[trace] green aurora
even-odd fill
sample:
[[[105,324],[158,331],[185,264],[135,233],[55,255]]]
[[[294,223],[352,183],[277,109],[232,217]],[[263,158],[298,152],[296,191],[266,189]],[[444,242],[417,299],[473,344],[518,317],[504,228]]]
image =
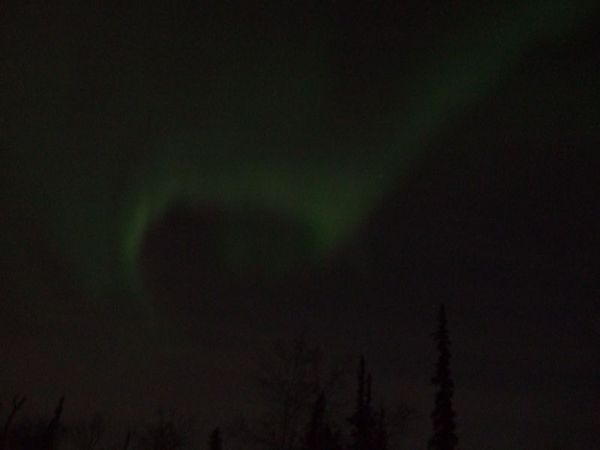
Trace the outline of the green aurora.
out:
[[[14,198],[27,197],[33,217],[40,219],[79,276],[82,290],[91,298],[104,298],[120,292],[133,297],[145,297],[139,271],[139,257],[147,231],[174,205],[213,205],[231,218],[221,237],[225,264],[242,272],[254,247],[235,247],[246,240],[237,219],[257,211],[272,211],[282,218],[281,236],[273,235],[274,246],[281,248],[291,230],[301,240],[304,253],[316,264],[349,239],[387,191],[395,187],[452,121],[489,94],[524,56],[539,45],[550,45],[582,24],[595,7],[593,1],[509,2],[501,9],[460,9],[445,33],[430,41],[425,41],[414,64],[403,63],[392,73],[397,79],[390,103],[397,105],[368,132],[337,131],[322,124],[336,114],[330,87],[336,83],[336,72],[325,44],[329,38],[325,21],[311,39],[302,41],[301,52],[293,43],[246,44],[243,33],[231,35],[215,26],[217,45],[207,51],[216,73],[196,75],[172,49],[184,49],[189,33],[166,43],[134,28],[127,36],[132,50],[108,63],[100,86],[74,63],[81,54],[68,43],[74,40],[99,46],[97,56],[105,51],[79,26],[68,27],[54,52],[45,47],[43,34],[26,38],[8,56],[10,101],[31,105],[29,117],[8,118],[4,143],[9,150],[5,166],[20,176],[8,181],[6,191]],[[142,62],[130,63],[138,55],[150,50],[170,53],[167,70],[159,62],[147,69]],[[10,42],[18,41],[17,26],[5,32]],[[278,271],[293,263],[284,256],[275,263]],[[99,102],[93,100],[96,91],[112,93]],[[226,55],[245,52],[245,57],[232,61]],[[73,18],[57,14],[64,25]],[[31,123],[27,132],[19,132],[25,122]]]

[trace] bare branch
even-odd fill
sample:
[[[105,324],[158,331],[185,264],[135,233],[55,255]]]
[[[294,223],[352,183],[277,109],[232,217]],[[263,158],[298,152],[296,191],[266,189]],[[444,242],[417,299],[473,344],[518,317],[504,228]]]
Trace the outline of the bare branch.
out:
[[[26,397],[18,395],[13,396],[12,405],[12,409],[6,419],[0,443],[0,449],[5,450],[9,432],[15,417],[18,412],[26,401]]]

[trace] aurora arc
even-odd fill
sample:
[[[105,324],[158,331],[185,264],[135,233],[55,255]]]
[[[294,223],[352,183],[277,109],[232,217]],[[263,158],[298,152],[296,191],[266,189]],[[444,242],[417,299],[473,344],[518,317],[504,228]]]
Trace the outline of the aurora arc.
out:
[[[248,53],[246,61],[223,63],[222,76],[207,99],[202,97],[203,90],[192,87],[187,94],[214,106],[209,121],[190,120],[158,134],[152,130],[131,145],[143,146],[145,151],[130,151],[130,157],[92,158],[86,162],[69,162],[69,154],[45,156],[47,164],[25,171],[13,189],[29,193],[81,278],[82,287],[94,297],[113,288],[137,291],[143,289],[139,276],[138,259],[147,229],[175,203],[197,204],[208,203],[228,211],[241,212],[258,208],[273,210],[304,225],[312,237],[311,253],[317,261],[350,237],[385,192],[412,167],[450,120],[490,93],[494,87],[531,48],[555,40],[574,29],[596,8],[593,1],[556,1],[509,5],[501,11],[469,11],[470,20],[456,19],[460,25],[428,46],[428,56],[398,74],[399,97],[382,133],[365,148],[365,142],[350,136],[313,136],[305,131],[319,125],[330,79],[327,54],[312,47],[294,60],[281,62],[280,49],[262,48]],[[56,75],[42,84],[54,88],[38,101],[47,106],[36,113],[42,123],[34,133],[12,138],[8,143],[21,155],[11,154],[13,164],[26,166],[28,156],[38,158],[38,148],[73,148],[84,143],[89,136],[84,130],[66,138],[56,132],[69,126],[73,95],[68,60],[48,61],[36,55],[39,66],[52,66]],[[137,116],[122,126],[147,129],[153,111],[166,104],[156,92],[149,99],[143,88],[152,87],[153,80],[132,72],[123,76],[131,90],[125,95],[126,115]],[[85,171],[93,163],[92,176],[63,180],[54,166],[73,164],[72,172]],[[40,83],[26,77],[13,91],[14,101],[28,100],[30,86]],[[107,127],[100,150],[119,141],[119,133]],[[283,130],[270,139],[268,123]],[[123,100],[107,99],[103,106],[107,109]],[[242,44],[226,36],[228,48]],[[266,62],[256,71],[254,61],[260,57]],[[52,108],[61,101],[67,106],[60,111]],[[117,143],[124,153],[131,143]],[[53,205],[46,202],[49,191],[53,192]]]

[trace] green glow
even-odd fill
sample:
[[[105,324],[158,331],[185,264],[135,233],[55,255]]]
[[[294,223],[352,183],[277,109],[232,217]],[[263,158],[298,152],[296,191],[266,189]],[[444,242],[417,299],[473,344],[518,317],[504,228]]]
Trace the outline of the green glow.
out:
[[[182,201],[191,204],[215,204],[235,214],[254,208],[266,208],[307,226],[313,248],[309,252],[320,258],[335,247],[340,240],[349,237],[361,219],[361,215],[380,193],[370,176],[361,175],[360,166],[331,173],[327,166],[308,166],[304,163],[287,161],[271,161],[267,163],[237,157],[235,165],[224,165],[215,170],[219,165],[204,166],[207,160],[192,161],[185,167],[178,164],[167,166],[163,163],[160,177],[153,178],[148,190],[142,191],[131,199],[132,207],[125,210],[129,213],[124,220],[123,254],[122,263],[129,274],[135,275],[138,255],[147,226],[162,215],[171,202]]]
[[[422,67],[416,68],[411,81],[406,82],[406,87],[414,93],[404,97],[411,99],[400,106],[395,128],[386,139],[388,144],[382,147],[358,151],[348,142],[330,142],[330,146],[345,147],[347,151],[333,152],[323,143],[323,155],[319,155],[319,149],[310,151],[311,159],[288,157],[284,148],[244,157],[244,140],[238,137],[236,144],[228,148],[218,142],[197,137],[178,142],[179,149],[173,149],[167,141],[157,148],[155,166],[162,169],[150,175],[148,183],[132,201],[124,241],[125,266],[130,273],[135,273],[136,259],[148,223],[160,216],[169,203],[185,198],[190,204],[211,202],[233,211],[254,206],[275,210],[307,225],[312,232],[315,256],[322,257],[350,237],[382,194],[408,170],[419,156],[452,119],[489,92],[494,86],[520,59],[523,54],[538,43],[555,38],[577,25],[592,9],[592,3],[543,2],[510,9],[490,18],[469,24],[457,35],[442,41],[432,52],[433,58]],[[225,164],[228,154],[232,160]]]
[[[255,209],[273,211],[295,223],[315,264],[351,237],[383,195],[408,173],[439,135],[469,108],[493,92],[494,87],[529,51],[577,28],[597,7],[594,1],[508,2],[502,11],[462,10],[451,33],[423,50],[422,62],[409,66],[397,81],[400,89],[396,110],[368,149],[349,136],[339,139],[317,133],[332,101],[328,89],[336,83],[325,46],[316,36],[300,50],[287,48],[285,43],[248,50],[246,58],[229,58],[227,50],[243,44],[223,30],[226,46],[215,50],[224,68],[211,78],[188,81],[175,95],[196,99],[199,118],[182,124],[165,126],[166,132],[154,132],[152,116],[169,117],[161,108],[178,108],[177,98],[171,103],[156,92],[153,78],[121,66],[117,84],[108,86],[116,92],[99,106],[108,120],[87,128],[71,116],[80,93],[72,86],[79,70],[65,50],[50,58],[28,53],[40,43],[23,43],[13,53],[24,56],[10,67],[25,67],[7,101],[31,102],[32,132],[12,138],[9,132],[2,136],[2,144],[13,151],[5,158],[19,175],[7,192],[14,198],[27,197],[81,279],[81,289],[94,298],[144,289],[138,274],[138,259],[147,229],[174,204],[215,204],[235,218]],[[223,257],[240,268],[250,263],[254,244],[247,242],[236,248],[236,237],[245,235],[233,219],[229,236],[223,236]],[[120,122],[111,120],[110,111],[121,111]],[[286,266],[284,250],[276,265]],[[284,246],[286,236],[272,236]],[[129,142],[130,135],[144,136]]]

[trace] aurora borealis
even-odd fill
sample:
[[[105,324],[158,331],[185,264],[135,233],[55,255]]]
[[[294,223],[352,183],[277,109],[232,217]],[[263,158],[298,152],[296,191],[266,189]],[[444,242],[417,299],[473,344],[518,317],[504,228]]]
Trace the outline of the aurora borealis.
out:
[[[203,283],[213,278],[227,287],[247,278],[269,305],[278,303],[271,291],[302,296],[287,285],[307,283],[306,292],[340,301],[342,294],[322,281],[306,282],[297,272],[344,278],[347,269],[349,286],[364,281],[385,300],[364,300],[376,310],[400,290],[422,285],[423,305],[443,286],[454,288],[453,268],[460,266],[474,278],[464,290],[501,292],[492,273],[508,260],[524,265],[546,264],[526,253],[537,247],[519,234],[531,225],[514,226],[511,213],[520,207],[525,217],[536,209],[518,205],[528,195],[554,199],[567,212],[555,229],[582,229],[585,238],[596,221],[573,219],[571,211],[593,211],[570,173],[561,180],[561,168],[597,159],[583,155],[597,143],[600,102],[596,89],[594,24],[598,24],[598,2],[583,0],[480,2],[346,2],[265,2],[255,9],[242,2],[181,2],[171,8],[161,4],[100,6],[65,0],[49,5],[12,1],[0,6],[2,112],[0,116],[3,227],[0,242],[5,267],[5,297],[16,303],[63,297],[91,308],[131,309],[140,316],[179,302],[179,290],[162,299],[153,282],[167,290],[180,281],[161,282],[173,272],[204,271],[204,275],[190,275],[189,302],[203,305]],[[477,257],[460,259],[445,245],[469,226],[455,225],[480,207],[474,199],[479,191],[488,193],[494,203],[517,205],[499,219],[482,207],[472,234]],[[559,142],[578,156],[563,164],[543,155],[560,153]],[[520,167],[540,174],[540,187],[530,186]],[[472,262],[488,251],[493,269],[481,269]],[[514,185],[488,168],[496,164],[515,177]],[[560,233],[547,240],[562,252]],[[580,249],[578,241],[565,238],[565,247]],[[240,299],[223,295],[224,308]],[[577,197],[559,183],[574,183]],[[581,48],[582,58],[568,55]],[[519,282],[507,275],[507,286]],[[160,262],[166,253],[173,261]]]
[[[31,104],[30,132],[13,136],[7,158],[23,170],[10,188],[27,193],[80,275],[89,296],[105,291],[118,278],[121,285],[137,284],[137,258],[147,229],[174,203],[209,204],[233,213],[255,209],[274,211],[305,228],[311,254],[322,257],[351,236],[383,195],[401,178],[448,124],[477,101],[484,98],[529,49],[556,41],[590,14],[594,2],[550,2],[542,6],[530,3],[507,9],[469,7],[452,12],[444,25],[452,32],[387,54],[382,64],[390,73],[385,85],[392,92],[380,117],[366,117],[376,138],[367,143],[365,135],[334,123],[340,114],[335,88],[344,78],[330,53],[335,50],[335,11],[313,23],[317,33],[307,39],[300,20],[292,18],[293,12],[275,7],[261,18],[265,23],[252,42],[247,36],[258,31],[249,26],[232,33],[215,19],[212,27],[197,36],[190,29],[167,29],[156,49],[151,20],[139,19],[130,31],[125,23],[114,25],[100,15],[85,31],[76,22],[78,15],[94,14],[82,7],[60,17],[61,27],[52,28],[49,18],[23,16],[23,20],[38,21],[48,28],[20,43],[17,25],[4,31],[8,39],[16,42],[13,59],[6,63],[13,71],[13,102]],[[191,50],[205,60],[197,67],[188,60]],[[92,78],[94,70],[107,74],[109,79],[99,82]],[[49,35],[54,40],[48,56],[42,50]],[[216,9],[215,15],[226,22],[228,11]],[[20,45],[31,53],[40,48],[40,54],[17,53]],[[172,26],[181,18],[175,13],[166,26]],[[34,77],[37,70],[49,74],[43,79]],[[94,150],[82,155],[82,147],[90,145]],[[292,22],[291,29],[282,29],[285,20]],[[143,72],[136,71],[132,65],[143,64]],[[19,117],[7,120],[18,127]],[[413,65],[415,51],[423,52]],[[196,20],[206,20],[198,10]],[[79,123],[87,113],[89,122]],[[427,53],[419,47],[429,45]]]

